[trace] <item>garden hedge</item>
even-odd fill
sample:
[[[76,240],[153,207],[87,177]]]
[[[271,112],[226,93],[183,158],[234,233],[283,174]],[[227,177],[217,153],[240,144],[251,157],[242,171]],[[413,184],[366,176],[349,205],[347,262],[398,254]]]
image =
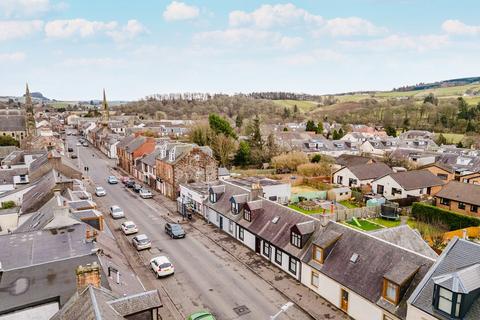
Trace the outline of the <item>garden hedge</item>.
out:
[[[449,229],[451,231],[473,226],[480,226],[480,219],[460,214],[446,210],[430,205],[422,203],[413,203],[412,210],[412,214],[417,220],[428,223],[434,223],[439,222],[447,226]]]

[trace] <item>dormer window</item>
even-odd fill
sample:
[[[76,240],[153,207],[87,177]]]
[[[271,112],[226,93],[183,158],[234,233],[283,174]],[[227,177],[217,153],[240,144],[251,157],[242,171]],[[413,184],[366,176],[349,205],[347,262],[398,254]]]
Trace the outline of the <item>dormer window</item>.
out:
[[[462,299],[462,294],[456,293],[453,292],[438,285],[435,285],[435,293],[438,299],[434,299],[434,305],[436,309],[449,315],[453,317],[458,318],[460,314]]]
[[[247,221],[251,222],[251,211],[246,209],[244,211],[244,219]]]
[[[216,193],[212,192],[211,191],[209,198],[210,202],[212,203],[216,203],[217,199],[217,197]]]
[[[396,284],[391,281],[384,279],[383,282],[383,290],[382,294],[383,298],[395,305],[397,305],[399,301],[400,287]]]
[[[233,202],[231,202],[231,212],[234,214],[238,214],[239,212],[239,207],[237,203]]]
[[[313,251],[312,258],[314,261],[318,263],[323,264],[324,260],[324,253],[323,249],[315,245],[313,245]]]
[[[291,244],[298,248],[301,248],[302,246],[302,240],[301,235],[297,233],[292,231],[291,234]]]

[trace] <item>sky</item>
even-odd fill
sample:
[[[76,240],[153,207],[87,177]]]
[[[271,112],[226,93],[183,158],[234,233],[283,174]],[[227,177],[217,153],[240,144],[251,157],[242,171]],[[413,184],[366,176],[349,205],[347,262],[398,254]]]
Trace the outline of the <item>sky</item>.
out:
[[[135,100],[155,93],[190,92],[230,93],[260,91],[282,91],[324,94],[366,90],[386,90],[405,85],[470,76],[480,76],[480,0],[453,1],[449,0],[307,0],[300,1],[204,0],[169,1],[155,0],[0,0],[0,95],[22,95],[27,81],[31,90],[59,100],[79,100],[100,99],[104,87],[109,100]]]

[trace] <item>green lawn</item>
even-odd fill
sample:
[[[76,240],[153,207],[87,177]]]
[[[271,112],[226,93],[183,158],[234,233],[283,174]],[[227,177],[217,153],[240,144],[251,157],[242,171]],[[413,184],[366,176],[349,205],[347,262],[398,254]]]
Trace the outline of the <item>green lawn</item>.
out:
[[[309,210],[305,210],[293,204],[288,205],[288,207],[292,209],[307,215],[312,214],[317,214],[330,213],[330,211],[328,208],[327,210],[321,209],[310,211]]]
[[[357,207],[359,206],[354,203],[347,200],[342,200],[344,201],[339,201],[339,203],[347,208],[351,209],[355,208],[359,208]]]
[[[300,111],[305,112],[307,112],[317,107],[318,103],[318,102],[313,101],[293,100],[273,100],[273,102],[280,106],[285,107],[291,108],[293,112],[293,110],[294,104],[295,106],[296,104]]]
[[[375,218],[370,220],[375,223],[383,226],[389,228],[396,227],[400,225],[400,220],[389,220],[381,218]]]
[[[442,133],[442,134],[446,139],[448,144],[456,144],[461,141],[464,137],[464,134],[448,133]]]
[[[358,219],[359,224],[360,222],[360,227],[352,220],[346,221],[345,223],[357,229],[360,229],[364,231],[371,231],[380,229],[384,228],[382,226],[378,225],[367,220],[362,219]]]

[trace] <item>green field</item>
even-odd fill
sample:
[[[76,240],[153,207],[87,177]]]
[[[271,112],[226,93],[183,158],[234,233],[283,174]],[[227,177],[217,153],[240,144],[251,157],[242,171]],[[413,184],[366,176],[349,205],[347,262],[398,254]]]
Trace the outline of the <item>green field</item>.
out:
[[[317,107],[318,103],[319,102],[312,101],[292,100],[273,100],[274,103],[280,106],[285,107],[292,108],[293,111],[294,105],[298,105],[297,106],[301,112],[307,112]]]
[[[380,229],[384,228],[382,226],[371,222],[367,220],[362,219],[358,219],[359,224],[360,222],[360,227],[352,220],[346,221],[345,223],[352,227],[365,231],[371,231]]]
[[[322,208],[323,209],[313,210],[305,210],[293,204],[289,204],[288,207],[294,210],[302,213],[307,215],[312,214],[318,214],[329,213],[330,211],[331,210],[326,210]]]
[[[446,138],[447,142],[447,144],[456,144],[461,141],[464,137],[465,136],[464,134],[448,133],[442,133],[442,135]]]

